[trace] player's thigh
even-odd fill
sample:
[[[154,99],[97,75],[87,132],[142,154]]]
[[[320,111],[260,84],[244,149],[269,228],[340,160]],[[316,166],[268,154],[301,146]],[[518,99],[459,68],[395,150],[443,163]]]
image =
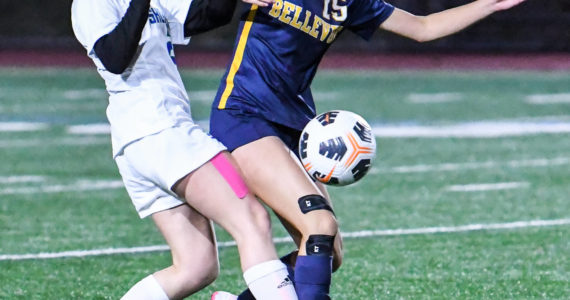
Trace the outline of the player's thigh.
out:
[[[215,166],[211,161],[206,163],[181,180],[175,187],[176,193],[183,196],[188,204],[221,226],[237,239],[244,238],[248,235],[270,235],[270,224],[269,217],[263,206],[252,195],[248,193],[236,163],[232,159],[229,153],[224,152],[218,155],[224,156],[225,169],[219,166]],[[240,192],[235,185],[241,183],[246,193]],[[231,182],[229,178],[233,173],[235,182]]]
[[[184,204],[173,208],[154,213],[152,218],[161,233],[164,237],[171,250],[173,262],[175,266],[210,269],[217,266],[217,250],[214,231],[210,220],[188,205]]]
[[[330,195],[328,192],[326,185],[320,182],[315,182],[315,183],[317,187],[321,193],[325,198],[327,200],[329,205],[333,206]]]
[[[277,137],[269,136],[260,139],[240,147],[231,153],[238,162],[244,174],[248,184],[255,194],[259,197],[279,215],[303,232],[306,221],[325,218],[330,219],[330,212],[325,210],[310,211],[311,218],[306,218],[299,207],[298,200],[303,196],[321,193],[316,185],[300,167],[296,159],[291,156],[289,148]]]
[[[177,126],[166,129],[135,141],[124,148],[121,154],[115,158],[127,190],[141,218],[148,216],[159,211],[178,206],[185,202],[171,188],[181,179],[211,159],[226,148],[223,145],[201,130],[197,125],[188,121]]]

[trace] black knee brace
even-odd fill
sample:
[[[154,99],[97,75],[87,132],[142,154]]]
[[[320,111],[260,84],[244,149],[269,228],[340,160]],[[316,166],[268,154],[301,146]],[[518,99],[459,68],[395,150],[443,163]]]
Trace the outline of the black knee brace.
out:
[[[334,248],[334,242],[335,236],[325,235],[310,235],[307,241],[306,245],[306,249],[307,255],[324,256],[332,256]]]
[[[304,215],[311,211],[316,210],[322,209],[330,211],[334,214],[334,213],[331,206],[327,203],[326,199],[320,195],[308,195],[301,197],[298,201],[299,206]]]

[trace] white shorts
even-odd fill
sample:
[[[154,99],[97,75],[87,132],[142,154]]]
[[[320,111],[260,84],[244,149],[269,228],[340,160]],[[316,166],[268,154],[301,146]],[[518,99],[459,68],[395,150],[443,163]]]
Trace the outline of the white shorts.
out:
[[[144,137],[131,143],[124,148],[121,154],[117,156],[115,160],[127,191],[140,217],[143,218],[157,212],[181,205],[185,202],[172,191],[172,187],[181,179],[207,162],[220,152],[226,149],[221,143],[206,133],[194,123],[189,122],[179,126],[166,129],[155,134]]]

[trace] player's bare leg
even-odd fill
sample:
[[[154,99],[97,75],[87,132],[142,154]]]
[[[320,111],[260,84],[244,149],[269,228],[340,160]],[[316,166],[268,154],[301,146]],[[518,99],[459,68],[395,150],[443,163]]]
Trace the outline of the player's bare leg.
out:
[[[334,249],[333,254],[333,273],[342,265],[343,254],[342,237],[339,229],[339,233],[335,237]],[[286,220],[276,213],[278,218],[284,227],[288,232],[297,246],[299,247],[301,242],[302,234],[291,224]],[[334,208],[331,201],[330,195],[325,185],[319,182],[314,182],[321,193],[327,200],[329,205]],[[296,259],[296,253],[291,253],[288,257],[284,257],[287,261],[285,263],[293,266]],[[291,156],[298,164],[299,168],[304,170],[301,164],[293,153],[289,151]],[[307,178],[311,179],[310,178],[307,174]]]
[[[174,208],[154,213],[152,218],[165,239],[170,248],[172,256],[172,265],[149,276],[142,280],[130,289],[122,298],[126,300],[159,299],[180,299],[197,291],[213,282],[217,277],[219,268],[217,250],[214,232],[210,221],[188,205],[184,204]]]
[[[267,204],[282,218],[301,234],[298,257],[295,268],[295,280],[297,284],[297,291],[300,299],[311,299],[313,291],[308,291],[306,297],[299,288],[304,285],[298,283],[308,278],[315,281],[307,285],[318,287],[322,290],[315,292],[322,296],[327,296],[332,271],[331,258],[333,249],[334,239],[338,232],[338,227],[335,216],[331,211],[324,209],[313,209],[309,207],[303,207],[307,196],[314,195],[317,202],[324,198],[316,184],[308,178],[305,171],[301,169],[295,159],[290,156],[289,150],[279,138],[269,136],[240,147],[233,151],[233,155],[238,162],[244,174],[248,184],[255,194]],[[323,276],[315,276],[315,269],[321,269]],[[304,261],[310,261],[312,273],[308,272],[309,267]],[[316,253],[312,250],[321,251],[325,252]],[[324,277],[328,273],[328,278]]]
[[[239,199],[232,188],[210,161],[209,162],[181,180],[173,189],[177,194],[186,199],[187,203],[229,232],[235,240],[240,254],[240,259],[243,271],[261,262],[276,258],[276,252],[271,239],[271,228],[270,221],[267,211],[250,193]],[[226,152],[227,160],[231,162]]]
[[[343,250],[342,237],[340,229],[335,237],[333,255],[332,271],[335,272],[339,269],[342,264],[343,257],[344,253]],[[284,227],[288,232],[297,246],[299,248],[302,235],[294,226],[290,224],[285,220],[277,215],[277,216]],[[282,261],[285,260],[284,263],[291,266],[294,266],[296,258],[296,250],[285,257],[282,257]]]
[[[308,179],[305,173],[289,155],[289,149],[276,137],[266,137],[235,149],[232,154],[239,164],[248,185],[254,193],[272,208],[278,214],[303,234],[299,251],[300,255],[306,255],[304,247],[308,237],[304,236],[310,232],[322,234],[336,235],[338,228],[334,215],[328,210],[316,210],[305,214],[299,209],[298,199],[306,195],[321,194],[315,183]]]
[[[180,299],[197,291],[210,284],[217,278],[219,270],[217,250],[214,231],[209,220],[188,205],[182,205],[175,208],[153,214],[152,218],[164,237],[171,250],[172,256],[172,266],[157,272],[154,275],[170,299]]]
[[[238,191],[229,183],[220,170],[210,161],[180,180],[172,189],[180,196],[185,198],[188,204],[154,214],[153,219],[171,248],[173,261],[173,265],[154,274],[156,280],[171,300],[183,298],[199,290],[213,281],[218,273],[218,263],[214,232],[209,220],[213,220],[230,233],[237,243],[242,268],[246,282],[258,299],[297,299],[293,286],[285,286],[277,291],[276,287],[287,277],[286,267],[279,261],[272,241],[269,216],[263,206],[251,194],[246,193],[238,197]],[[234,166],[228,153],[222,153],[227,167]]]
[[[286,267],[277,258],[276,251],[271,238],[271,226],[269,216],[264,207],[248,192],[237,165],[228,153],[224,152],[181,180],[174,188],[175,193],[186,199],[188,203],[229,232],[235,240],[239,251],[244,278],[257,299],[297,299],[293,286],[280,284],[287,279]]]
[[[342,237],[340,229],[335,237],[333,255],[332,271],[334,272],[338,270],[342,264],[343,257],[344,253],[343,250]],[[296,228],[284,219],[277,215],[278,218],[284,227],[288,232],[297,246],[299,248],[302,236],[302,234]],[[294,266],[296,258],[296,251],[295,251],[281,258],[282,261],[289,266]],[[329,197],[325,195],[325,198],[330,202]]]
[[[344,253],[343,252],[342,238],[340,230],[335,237],[334,249],[333,254],[333,273],[341,266]],[[278,216],[280,220],[283,225],[287,230],[297,245],[298,246],[300,245],[301,233],[285,220]],[[329,205],[334,208],[330,195],[325,185],[319,182],[315,182],[318,189],[328,202]],[[293,159],[303,171],[305,174],[305,170],[295,154],[290,151],[289,152]],[[311,180],[308,174],[305,175]]]
[[[342,235],[340,229],[335,237],[333,256],[333,272],[335,272],[342,264],[344,254],[343,249]],[[334,208],[330,195],[325,185],[319,182],[315,182],[317,186],[323,195],[328,201],[329,205]],[[305,170],[302,166],[299,161],[299,167]],[[295,159],[298,163],[298,161],[295,155]]]

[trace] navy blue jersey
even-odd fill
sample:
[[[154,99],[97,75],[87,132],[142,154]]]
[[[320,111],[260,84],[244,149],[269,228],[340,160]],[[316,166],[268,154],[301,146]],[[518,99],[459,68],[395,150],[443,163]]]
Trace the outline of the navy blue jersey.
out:
[[[395,8],[381,0],[276,0],[271,7],[247,6],[241,20],[234,50],[233,59],[224,76],[213,104],[213,109],[224,109],[237,110],[250,114],[261,116],[269,121],[299,130],[316,114],[310,86],[322,57],[331,44],[340,33],[347,29],[368,40],[381,23],[389,17]]]

